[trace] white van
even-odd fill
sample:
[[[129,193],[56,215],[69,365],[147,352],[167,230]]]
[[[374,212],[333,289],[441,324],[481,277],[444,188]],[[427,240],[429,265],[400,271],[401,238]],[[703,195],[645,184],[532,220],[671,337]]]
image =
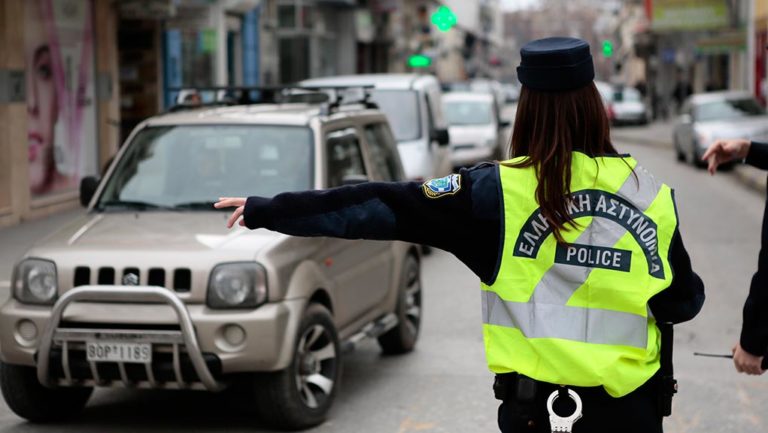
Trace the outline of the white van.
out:
[[[400,156],[407,179],[424,180],[450,174],[452,167],[450,156],[447,124],[442,113],[442,92],[438,79],[431,75],[409,74],[365,74],[319,78],[302,81],[299,85],[308,87],[317,86],[325,87],[372,86],[371,98],[388,118],[396,139]]]

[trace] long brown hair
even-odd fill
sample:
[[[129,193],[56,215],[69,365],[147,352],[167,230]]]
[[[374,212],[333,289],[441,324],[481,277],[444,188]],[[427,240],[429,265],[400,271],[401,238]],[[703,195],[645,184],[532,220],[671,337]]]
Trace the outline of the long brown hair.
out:
[[[528,156],[524,160],[504,165],[521,168],[533,166],[538,180],[536,198],[542,213],[547,219],[558,242],[564,242],[561,232],[566,225],[575,226],[574,221],[567,211],[567,198],[570,194],[572,151],[580,151],[591,157],[617,153],[610,140],[609,123],[601,97],[594,83],[578,89],[564,92],[546,92],[533,90],[524,86],[521,90],[509,152],[510,157]]]

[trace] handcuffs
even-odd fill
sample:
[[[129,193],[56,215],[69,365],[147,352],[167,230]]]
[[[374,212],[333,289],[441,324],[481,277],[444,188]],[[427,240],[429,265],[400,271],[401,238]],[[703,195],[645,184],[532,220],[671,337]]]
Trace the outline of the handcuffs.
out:
[[[573,424],[579,420],[582,416],[582,402],[578,394],[571,389],[567,389],[567,394],[574,402],[576,406],[574,412],[570,415],[566,417],[562,417],[553,410],[553,402],[559,397],[560,391],[558,390],[551,393],[547,401],[547,409],[549,414],[549,418],[551,430],[552,433],[568,433],[572,432]]]

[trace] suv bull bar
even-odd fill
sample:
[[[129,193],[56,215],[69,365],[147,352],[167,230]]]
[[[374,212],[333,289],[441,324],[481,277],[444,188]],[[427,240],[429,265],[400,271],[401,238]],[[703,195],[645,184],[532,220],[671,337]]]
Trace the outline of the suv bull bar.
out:
[[[125,288],[118,286],[82,286],[68,291],[60,297],[53,307],[51,316],[42,334],[38,352],[37,373],[38,381],[48,387],[56,386],[50,375],[50,355],[54,341],[60,341],[62,345],[62,367],[65,377],[69,384],[73,383],[70,372],[68,342],[81,340],[86,336],[133,334],[141,333],[143,342],[173,344],[173,367],[176,380],[181,388],[187,383],[183,378],[181,365],[180,344],[184,345],[190,361],[200,381],[208,391],[218,391],[225,386],[215,379],[208,366],[198,343],[191,317],[184,303],[174,294],[166,289],[144,286],[132,286]],[[70,303],[79,301],[84,302],[147,303],[166,304],[173,309],[177,317],[180,331],[140,331],[95,329],[97,330],[58,328],[65,310]],[[125,385],[132,384],[125,372],[124,363],[118,362],[121,378]],[[157,387],[150,363],[146,365],[148,381],[152,387]],[[98,385],[100,381],[95,362],[89,362],[94,378],[94,382]]]

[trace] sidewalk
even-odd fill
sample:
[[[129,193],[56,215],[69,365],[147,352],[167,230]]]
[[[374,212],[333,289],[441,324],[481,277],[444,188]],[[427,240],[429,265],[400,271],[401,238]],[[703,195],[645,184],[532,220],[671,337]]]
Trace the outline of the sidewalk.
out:
[[[659,121],[640,127],[616,127],[612,128],[612,137],[617,140],[635,144],[639,144],[657,147],[673,148],[672,137],[673,123],[670,121]],[[739,164],[735,166],[732,172],[733,176],[740,182],[747,187],[761,193],[766,193],[767,188],[766,176],[765,172],[748,165]]]

